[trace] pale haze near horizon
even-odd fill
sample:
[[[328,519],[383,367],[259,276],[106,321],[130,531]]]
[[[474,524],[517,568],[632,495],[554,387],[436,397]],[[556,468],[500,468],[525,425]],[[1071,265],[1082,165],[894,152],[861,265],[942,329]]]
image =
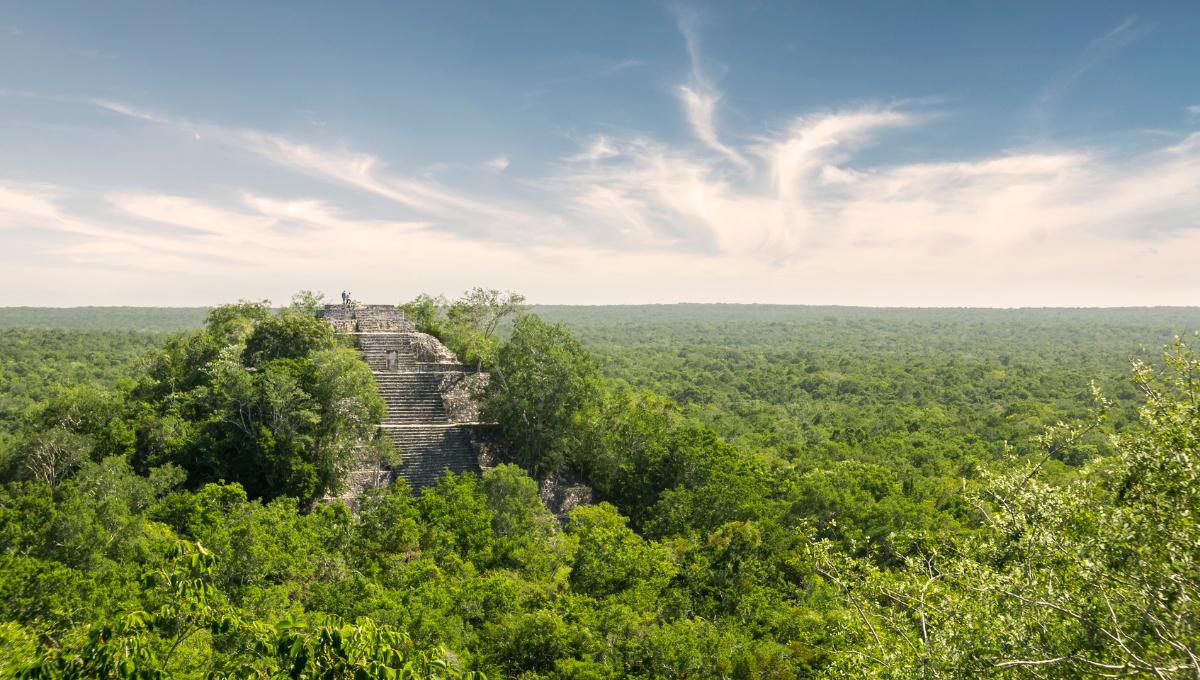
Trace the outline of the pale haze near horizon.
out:
[[[359,301],[396,302],[422,292],[456,294],[473,285],[516,290],[544,304],[719,302],[886,306],[1111,306],[1199,304],[1200,290],[1192,271],[1200,255],[1200,5],[1169,3],[1009,3],[991,8],[945,4],[546,4],[393,6],[286,3],[123,4],[29,3],[0,17],[0,305],[209,305],[241,298],[285,300],[297,289],[350,290]]]

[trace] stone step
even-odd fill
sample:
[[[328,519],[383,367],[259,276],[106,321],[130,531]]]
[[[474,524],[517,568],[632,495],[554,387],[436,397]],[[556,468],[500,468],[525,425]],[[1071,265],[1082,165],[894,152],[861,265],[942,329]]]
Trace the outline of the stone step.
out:
[[[417,372],[380,372],[374,377],[381,387],[386,387],[398,385],[430,385],[434,390],[438,388],[444,374],[435,372]]]
[[[442,399],[440,393],[436,391],[403,390],[389,393],[382,393],[381,396],[386,400],[393,400],[397,402],[417,402],[440,403]]]
[[[432,386],[428,385],[414,384],[410,385],[386,386],[379,388],[380,395],[392,395],[400,397],[411,395],[431,395],[440,399],[440,391],[436,385]]]
[[[427,392],[405,391],[396,393],[384,394],[381,395],[386,402],[405,403],[410,403],[417,404],[421,403],[434,404],[442,404],[442,396],[437,392]]]
[[[430,423],[443,424],[448,422],[448,416],[441,394],[440,387],[442,376],[438,374],[422,374],[416,373],[394,374],[376,374],[379,393],[384,400],[388,411],[384,424],[407,424]]]
[[[386,401],[390,400],[399,403],[421,403],[438,404],[442,403],[441,395],[437,392],[431,392],[405,391],[401,392],[381,395]]]
[[[357,346],[361,357],[373,370],[382,371],[410,370],[415,365],[415,359],[410,346],[410,335],[406,333],[389,333],[361,334],[357,336]],[[388,352],[396,352],[394,364],[388,364]],[[364,322],[359,322],[359,331],[367,331],[370,326],[364,327]]]
[[[403,463],[394,470],[396,476],[403,479],[415,489],[435,484],[444,474],[446,469],[456,473],[469,471],[478,473],[479,469],[472,443],[469,427],[457,426],[410,426],[386,428],[391,434],[401,452]]]
[[[389,305],[327,305],[319,314],[326,322],[339,331],[351,333],[407,333],[415,330],[413,322],[405,318],[404,313]]]
[[[404,318],[403,312],[389,305],[327,305],[323,313],[325,320],[337,329],[354,335],[359,357],[372,369],[379,394],[387,406],[387,414],[380,426],[395,439],[402,461],[383,481],[380,470],[366,469],[370,465],[365,461],[349,477],[350,493],[389,482],[395,478],[404,479],[418,494],[423,487],[437,484],[446,469],[456,472],[479,472],[476,448],[472,443],[476,425],[450,424],[441,389],[447,375],[473,373],[475,368],[455,363],[435,364],[417,362],[412,341],[415,329],[412,321]]]

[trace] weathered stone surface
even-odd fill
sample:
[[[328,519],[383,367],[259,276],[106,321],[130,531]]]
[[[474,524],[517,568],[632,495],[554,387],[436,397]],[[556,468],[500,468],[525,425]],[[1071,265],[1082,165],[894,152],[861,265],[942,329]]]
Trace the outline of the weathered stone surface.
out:
[[[344,304],[342,305],[326,305],[324,310],[318,311],[318,317],[322,318],[336,330],[347,333],[403,332],[408,333],[415,331],[415,324],[410,320],[405,319],[403,312],[390,305],[380,305]]]
[[[504,437],[497,426],[489,424],[480,424],[472,426],[474,430],[471,444],[481,470],[486,471],[502,464],[514,464],[518,462],[508,442]]]
[[[481,403],[473,397],[488,385],[490,376],[485,373],[442,373],[440,378],[439,389],[449,421],[459,423],[473,423],[480,422]]]
[[[581,505],[587,505],[594,502],[594,490],[575,476],[564,473],[559,473],[539,482],[539,492],[544,506],[561,522],[566,522],[571,510]]]
[[[365,449],[348,475],[348,490],[338,498],[357,512],[359,495],[373,488],[385,487],[402,478],[418,495],[423,487],[435,485],[446,471],[478,473],[504,463],[516,463],[515,455],[495,424],[480,423],[480,404],[471,397],[487,386],[489,376],[459,362],[454,354],[433,336],[416,332],[412,322],[391,305],[328,305],[320,315],[334,329],[355,336],[360,358],[370,366],[388,410],[379,430],[391,436],[401,454],[402,464],[388,468]],[[578,479],[567,475],[557,475],[538,484],[543,503],[563,522],[572,508],[593,502],[593,490]]]
[[[357,460],[355,468],[348,476],[349,488],[341,498],[354,508],[358,496],[368,489],[388,485],[395,479],[404,479],[417,494],[423,487],[436,484],[446,470],[458,473],[469,471],[479,473],[481,455],[489,460],[502,454],[504,445],[495,425],[479,424],[479,406],[470,399],[473,391],[485,385],[488,376],[458,362],[454,354],[434,337],[416,332],[412,321],[405,318],[403,312],[389,305],[327,305],[319,315],[335,329],[354,336],[361,357],[372,369],[382,398],[387,406],[387,414],[380,428],[396,442],[403,463],[387,469],[377,461]]]
[[[415,361],[422,363],[455,364],[459,363],[455,354],[434,337],[427,334],[413,331],[410,335],[410,345]]]
[[[393,477],[393,473],[383,465],[378,456],[370,448],[360,448],[356,453],[353,468],[347,471],[347,488],[338,498],[344,502],[352,511],[357,513],[359,505],[359,498],[362,494],[371,489],[385,487],[391,484]]]

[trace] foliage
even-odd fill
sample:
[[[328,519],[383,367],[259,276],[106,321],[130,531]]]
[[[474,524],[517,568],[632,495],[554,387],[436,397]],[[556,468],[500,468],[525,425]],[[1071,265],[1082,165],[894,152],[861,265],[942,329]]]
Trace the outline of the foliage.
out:
[[[1079,677],[1085,669],[1116,676],[1174,667],[1193,649],[1195,530],[1195,363],[1184,348],[1170,358],[1178,372],[1129,374],[1122,353],[1151,361],[1143,349],[1188,320],[1188,310],[882,310],[713,307],[631,309],[622,321],[593,308],[573,308],[571,329],[524,314],[502,328],[490,360],[492,407],[524,458],[476,475],[450,475],[418,495],[401,483],[366,494],[355,509],[311,500],[343,450],[384,445],[374,435],[370,372],[308,315],[321,300],[311,293],[281,311],[256,301],[217,308],[203,329],[169,338],[96,334],[96,352],[81,337],[48,331],[0,342],[12,410],[5,411],[0,498],[0,672],[68,676],[205,678],[404,676],[540,678],[766,678],[1024,675]],[[540,500],[560,482],[592,484],[599,502],[555,519]],[[28,448],[56,439],[81,445],[54,477],[30,475]],[[1105,420],[1088,419],[1091,378],[1112,400]],[[446,324],[449,303],[434,303],[427,323]],[[1058,420],[1086,424],[1037,434]]]
[[[114,393],[120,381],[129,379],[139,366],[146,352],[159,346],[165,339],[163,334],[126,331],[77,331],[45,330],[39,331],[6,329],[0,331],[0,450],[24,431],[46,427],[41,411],[50,401],[69,402],[77,400],[96,403],[106,400],[119,402]],[[105,413],[99,426],[110,421],[112,417]]]
[[[451,347],[466,361],[475,361],[478,370],[485,362],[490,364],[495,357],[499,344],[496,334],[502,321],[508,317],[520,314],[527,309],[524,296],[511,292],[505,293],[495,290],[473,288],[449,306],[446,317]]]
[[[477,287],[464,293],[462,297],[449,303],[444,296],[420,295],[413,300],[398,306],[414,323],[417,330],[439,338],[465,362],[475,363],[479,370],[485,364],[491,364],[500,345],[498,334],[504,321],[509,317],[520,314],[526,310],[525,297],[519,294]]]
[[[326,324],[307,314],[289,309],[273,315],[267,301],[223,306],[210,311],[207,330],[171,338],[160,352],[151,356],[149,367],[131,391],[130,410],[137,425],[137,442],[132,459],[143,469],[172,462],[189,472],[189,482],[196,486],[224,479],[241,482],[253,497],[296,496],[305,504],[339,490],[357,449],[365,447],[385,456],[390,442],[373,436],[385,410],[368,367],[349,349],[341,346]]]
[[[556,562],[561,560],[562,546],[556,531],[554,519],[542,503],[537,483],[515,465],[502,464],[490,470],[482,476],[480,488],[491,517],[491,531],[493,538],[493,564],[515,570],[522,570],[544,577],[551,575]]]
[[[500,350],[488,389],[486,417],[498,423],[505,435],[512,443],[522,464],[533,476],[538,477],[559,469],[568,458],[572,443],[571,434],[584,410],[599,399],[602,391],[597,365],[564,325],[550,325],[533,315],[522,315],[515,320],[509,340]]]
[[[325,296],[321,291],[304,290],[293,294],[288,310],[292,312],[304,316],[313,316],[319,311],[324,310],[325,300]]]
[[[421,294],[409,302],[398,305],[399,309],[403,311],[406,317],[414,322],[415,328],[418,332],[426,333],[439,338],[443,338],[444,332],[443,327],[446,322],[443,310],[448,306],[448,302],[443,295],[433,296],[426,294]]]
[[[285,314],[266,318],[257,323],[247,338],[243,352],[248,359],[247,364],[255,366],[277,360],[290,360],[306,358],[312,352],[330,348],[334,344],[331,339],[332,331],[328,325],[313,316],[298,314]]]
[[[33,433],[23,439],[12,452],[10,465],[15,468],[13,477],[39,481],[48,485],[54,487],[88,458],[93,446],[90,439],[61,428],[54,428]]]
[[[1200,503],[1197,457],[1200,440],[1200,364],[1189,346],[1179,341],[1165,359],[1169,372],[1160,375],[1140,361],[1134,361],[1135,379],[1147,397],[1144,433],[1117,437],[1112,458],[1092,461],[1075,480],[1059,485],[1045,479],[1041,461],[1004,474],[990,475],[972,499],[982,519],[982,531],[954,545],[928,533],[909,536],[901,570],[884,571],[863,560],[847,560],[826,542],[811,542],[805,557],[859,614],[839,627],[835,638],[845,670],[880,677],[909,677],[921,671],[964,678],[988,670],[1017,675],[1036,670],[1038,677],[1124,676],[1193,677],[1200,671],[1197,655],[1200,582],[1196,581],[1200,527],[1195,521]],[[1084,428],[1059,425],[1041,439],[1051,451],[1078,443]],[[1100,399],[1099,420],[1107,404]]]
[[[409,653],[410,641],[404,633],[363,620],[347,625],[335,616],[317,615],[298,620],[290,617],[273,626],[245,620],[243,613],[228,605],[212,581],[219,558],[201,544],[178,541],[166,551],[164,567],[145,574],[144,587],[163,601],[154,611],[136,611],[120,616],[115,624],[97,624],[72,643],[45,650],[39,657],[18,669],[17,676],[25,679],[119,678],[123,680],[173,678],[172,656],[190,637],[207,632],[213,639],[241,637],[251,644],[257,659],[229,664],[207,674],[211,678],[305,678],[440,679],[485,680],[481,674],[458,672],[441,654]]]
[[[571,513],[568,530],[579,542],[571,577],[572,585],[581,592],[596,598],[619,597],[636,606],[652,605],[675,572],[666,553],[660,546],[644,540],[626,526],[627,520],[612,506],[606,503],[578,508]]]
[[[59,329],[81,331],[119,332],[122,336],[132,330],[142,334],[158,334],[198,329],[202,327],[209,307],[80,307],[66,308],[44,307],[0,307],[0,328],[43,330]]]

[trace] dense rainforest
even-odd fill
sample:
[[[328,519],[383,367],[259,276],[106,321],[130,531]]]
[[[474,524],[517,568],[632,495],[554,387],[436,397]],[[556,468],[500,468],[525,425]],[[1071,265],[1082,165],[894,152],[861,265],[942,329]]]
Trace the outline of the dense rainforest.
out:
[[[209,308],[89,307],[59,308],[47,307],[1,307],[0,312],[0,328],[85,330],[107,331],[174,332],[202,328]]]
[[[1200,324],[1198,309],[1030,310],[918,310],[720,305],[529,308],[518,295],[475,289],[456,301],[425,295],[401,305],[414,321],[492,377],[479,398],[512,445],[513,459],[478,476],[450,476],[419,494],[399,483],[364,495],[356,511],[321,499],[338,493],[353,457],[371,455],[393,464],[392,444],[375,430],[383,411],[369,369],[313,315],[320,296],[299,293],[287,307],[247,301],[205,310],[125,310],[125,329],[74,310],[6,312],[0,348],[0,677],[304,677],[677,678],[1197,676],[1198,641],[1197,364],[1186,341]],[[586,481],[598,503],[556,518],[542,505],[537,482],[554,476]]]

